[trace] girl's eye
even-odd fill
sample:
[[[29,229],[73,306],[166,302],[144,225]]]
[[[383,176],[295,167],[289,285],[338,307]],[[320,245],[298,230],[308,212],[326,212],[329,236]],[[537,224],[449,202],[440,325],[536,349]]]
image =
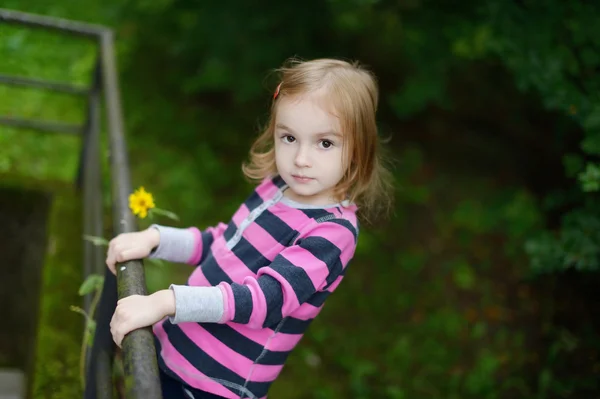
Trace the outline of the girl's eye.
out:
[[[293,136],[289,135],[284,135],[282,138],[283,141],[287,143],[292,143],[296,140],[295,139]]]
[[[327,149],[331,148],[331,147],[335,145],[330,141],[328,140],[322,140],[321,143],[322,148]]]

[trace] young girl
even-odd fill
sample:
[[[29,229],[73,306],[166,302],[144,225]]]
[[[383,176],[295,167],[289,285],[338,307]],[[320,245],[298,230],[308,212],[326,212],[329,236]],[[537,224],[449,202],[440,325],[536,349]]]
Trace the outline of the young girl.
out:
[[[388,173],[381,164],[376,123],[378,89],[373,75],[358,65],[330,58],[303,62],[295,61],[279,70],[281,80],[274,93],[269,124],[250,149],[250,162],[243,166],[244,175],[258,182],[257,187],[236,212],[230,222],[201,230],[194,228],[183,229],[154,225],[143,231],[119,235],[110,242],[106,262],[114,274],[116,263],[148,256],[195,266],[186,285],[175,285],[147,296],[130,296],[119,301],[111,323],[112,338],[120,346],[124,336],[134,329],[154,325],[164,398],[265,398],[270,387],[281,371],[288,356],[301,339],[310,323],[320,312],[327,298],[339,285],[355,252],[358,234],[357,209],[366,215],[388,196]]]

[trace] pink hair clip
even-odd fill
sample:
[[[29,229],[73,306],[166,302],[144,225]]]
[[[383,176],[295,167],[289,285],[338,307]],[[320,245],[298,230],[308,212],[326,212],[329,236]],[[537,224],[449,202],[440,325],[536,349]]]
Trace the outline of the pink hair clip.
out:
[[[274,99],[276,99],[278,96],[280,92],[280,87],[281,89],[282,81],[277,87],[274,93],[273,98]]]

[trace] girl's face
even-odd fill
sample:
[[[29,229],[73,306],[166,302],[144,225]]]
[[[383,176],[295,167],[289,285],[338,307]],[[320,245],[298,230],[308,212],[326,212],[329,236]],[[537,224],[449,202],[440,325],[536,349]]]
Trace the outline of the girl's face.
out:
[[[347,158],[344,149],[344,139],[339,119],[321,106],[322,98],[318,92],[298,97],[283,97],[277,106],[277,112],[274,131],[276,164],[278,172],[290,188],[283,194],[298,202],[313,205],[323,205],[333,203],[340,199],[333,198],[334,189],[344,175]]]

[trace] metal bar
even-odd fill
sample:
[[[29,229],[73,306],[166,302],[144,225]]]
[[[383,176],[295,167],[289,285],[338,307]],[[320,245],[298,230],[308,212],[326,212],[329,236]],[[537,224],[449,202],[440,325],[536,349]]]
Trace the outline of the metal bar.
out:
[[[96,75],[100,73],[98,64],[94,70],[93,88],[90,93],[88,101],[88,116],[83,140],[84,154],[82,161],[84,174],[82,179],[84,205],[83,230],[86,235],[99,237],[103,235],[102,220],[102,191],[100,173],[100,159],[99,155],[100,147],[100,80]],[[84,250],[84,266],[83,275],[84,279],[93,274],[103,271],[97,269],[102,259],[98,257],[99,247],[86,240]],[[84,308],[89,314],[92,295],[87,295],[84,299]]]
[[[108,30],[105,27],[97,25],[71,21],[65,19],[38,15],[0,8],[0,23],[6,23],[26,25],[32,27],[50,29],[77,35],[92,37],[96,37]]]
[[[103,259],[101,251],[106,249],[92,246],[86,243],[85,264],[85,273],[99,273],[104,276],[104,284],[98,304],[94,314],[97,326],[95,332],[92,348],[87,351],[85,386],[84,399],[112,399],[113,385],[111,366],[114,358],[115,347],[110,330],[110,321],[115,309],[117,298],[116,278],[110,273],[106,267],[102,267]],[[102,82],[101,62],[99,53],[98,62],[94,71],[93,84],[89,102],[88,124],[89,128],[87,135],[83,142],[83,149],[80,162],[81,178],[84,194],[84,231],[96,236],[103,236],[102,219],[102,202],[100,172],[101,164],[99,155],[100,137],[100,93]]]
[[[86,95],[90,92],[87,88],[68,84],[67,83],[46,81],[42,80],[16,76],[0,75],[0,84],[25,87],[38,88],[48,90],[61,92],[69,94],[82,95]]]
[[[55,122],[51,122],[34,120],[30,120],[8,117],[0,117],[0,125],[4,125],[16,128],[30,129],[44,131],[62,133],[78,135],[82,133],[83,127],[78,125]]]
[[[99,148],[100,144],[100,63],[99,58],[93,74],[92,85],[88,101],[88,115],[84,137],[82,145],[83,149],[81,163],[83,167],[83,178],[81,182],[83,187],[83,230],[86,235],[99,237],[103,236],[102,215],[102,189],[101,185]],[[98,270],[102,262],[102,248],[85,241],[84,246],[83,279],[87,279],[90,275],[104,271]],[[95,312],[98,306],[96,293],[84,296],[84,308],[95,320]],[[102,380],[96,380],[97,371],[86,377],[86,384],[90,384],[94,387],[99,386],[112,386],[112,379],[106,377]],[[92,348],[87,347],[86,352],[86,371],[90,369]],[[98,360],[96,356],[93,362],[98,366]],[[110,345],[104,348],[110,350]],[[95,379],[95,381],[88,380],[88,378]],[[102,366],[98,371],[106,366]]]
[[[132,189],[129,170],[121,111],[121,103],[118,88],[118,82],[112,31],[107,31],[101,35],[101,46],[103,66],[103,78],[106,107],[108,114],[111,160],[110,165],[113,187],[114,222],[115,234],[132,232],[138,229],[128,205],[128,197]],[[122,344],[124,359],[126,397],[140,399],[158,399],[162,398],[153,334],[150,326],[130,332],[124,339]],[[140,295],[147,295],[146,286],[142,262],[138,260],[122,263],[117,269],[117,282],[119,299],[135,294]]]

